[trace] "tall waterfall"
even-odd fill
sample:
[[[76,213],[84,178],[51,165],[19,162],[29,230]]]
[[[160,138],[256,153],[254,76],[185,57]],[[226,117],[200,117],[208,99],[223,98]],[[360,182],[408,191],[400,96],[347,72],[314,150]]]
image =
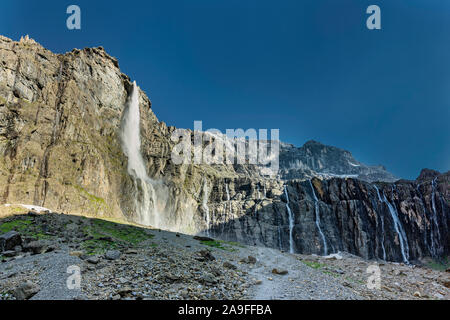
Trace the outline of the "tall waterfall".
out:
[[[421,194],[420,188],[421,184],[418,184],[416,189],[417,189],[418,196],[422,210],[423,213],[426,218],[428,218],[428,214],[425,205],[422,193]],[[423,226],[424,225],[423,231],[424,235],[424,242],[426,246],[429,250],[432,255],[434,255],[435,254],[432,247],[431,248],[428,242],[428,238],[426,220],[425,218]],[[433,229],[430,225],[430,233],[432,245],[433,247],[433,238],[434,240],[433,233]]]
[[[287,201],[286,206],[288,212],[289,220],[289,247],[290,253],[294,253],[294,247],[293,242],[294,244],[293,237],[294,219],[290,208],[289,205],[289,197],[287,191],[286,186],[284,186],[284,191],[286,198]]]
[[[409,248],[405,231],[404,230],[400,220],[399,221],[398,214],[395,204],[393,205],[388,201],[384,192],[383,190],[383,202],[386,204],[388,208],[394,223],[394,228],[399,238],[401,252],[404,263],[409,264]],[[392,191],[393,193],[393,188]]]
[[[226,193],[227,197],[227,201],[225,209],[225,213],[227,211],[227,207],[228,207],[230,214],[231,212],[230,196],[228,184],[225,184]]]
[[[325,236],[320,226],[320,215],[318,199],[315,193],[314,187],[313,186],[311,180],[309,180],[309,182],[312,192],[315,203],[315,218],[316,216],[315,222],[322,239],[324,250],[324,255],[326,255],[328,254],[328,250]]]
[[[386,252],[384,244],[385,238],[384,219],[384,218],[382,215],[380,210],[379,214],[381,222],[381,227],[382,239],[381,243],[383,254],[383,260],[386,261]],[[380,203],[383,203],[383,201],[379,192],[379,190],[377,186],[375,185],[373,185],[377,192],[378,200],[379,198]]]
[[[135,82],[133,82],[133,88],[131,96],[128,100],[122,117],[120,134],[122,149],[128,160],[127,170],[133,179],[136,193],[134,200],[137,213],[138,223],[145,225],[151,225],[155,227],[160,227],[159,214],[156,208],[156,195],[152,180],[148,177],[145,164],[140,150],[141,146],[140,129],[139,91]]]
[[[431,201],[433,213],[432,219],[434,224],[435,232],[436,230],[435,235],[437,236],[432,236],[431,240],[432,244],[433,252],[436,256],[437,255],[441,253],[437,251],[441,251],[440,248],[437,249],[435,243],[435,239],[438,246],[439,246],[441,237],[440,234],[438,221],[437,217],[436,202],[435,198],[436,194],[436,181],[437,177],[432,180],[432,188]],[[430,229],[433,230],[433,228]]]
[[[230,196],[229,187],[227,183],[225,183],[225,188],[227,199],[227,200],[225,204],[224,216],[224,220],[222,223],[222,233],[224,233],[225,224],[227,220],[227,214],[229,211],[230,215],[230,220],[231,218],[231,209]]]
[[[278,238],[278,242],[280,251],[284,250],[283,249],[282,244],[281,232],[281,228],[279,224],[277,227]]]
[[[206,214],[206,227],[207,225],[206,231],[206,233],[209,237],[210,221],[210,216],[208,204],[207,205],[208,199],[208,188],[207,179],[204,179],[203,191],[202,206]]]

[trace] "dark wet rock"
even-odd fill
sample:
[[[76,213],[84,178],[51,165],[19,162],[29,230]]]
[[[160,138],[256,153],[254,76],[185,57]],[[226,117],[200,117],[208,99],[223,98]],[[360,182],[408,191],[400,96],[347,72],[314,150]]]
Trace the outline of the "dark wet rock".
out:
[[[7,250],[9,251],[5,251],[1,253],[4,257],[12,257],[16,256],[17,252],[13,250]]]
[[[214,239],[209,237],[201,236],[194,236],[193,238],[194,240],[203,241],[214,241]]]
[[[27,215],[31,217],[35,217],[38,216],[38,213],[35,211],[28,211]]]
[[[39,240],[35,241],[33,241],[29,243],[24,246],[24,251],[26,251],[30,252],[34,254],[40,254],[44,252],[45,252],[47,246],[46,245],[43,241]]]
[[[94,264],[98,264],[100,262],[100,258],[97,256],[91,256],[89,257],[85,260],[89,263]]]
[[[233,264],[229,262],[224,262],[223,265],[224,268],[235,270],[238,268]]]
[[[247,258],[244,258],[239,261],[242,263],[250,264],[254,264],[258,261],[257,260],[256,258],[252,256],[248,256]]]
[[[114,242],[113,238],[108,236],[102,236],[104,237],[100,237],[97,239],[101,241]]]
[[[6,233],[1,235],[0,236],[0,252],[1,252],[5,250],[11,250],[18,246],[22,244],[22,239],[19,233],[15,231],[10,231]]]
[[[206,250],[201,250],[196,253],[198,255],[195,258],[196,260],[201,261],[214,261],[215,259],[215,258],[211,253],[210,251]]]
[[[121,297],[125,297],[130,295],[132,291],[133,290],[129,287],[125,287],[121,289],[116,293]]]

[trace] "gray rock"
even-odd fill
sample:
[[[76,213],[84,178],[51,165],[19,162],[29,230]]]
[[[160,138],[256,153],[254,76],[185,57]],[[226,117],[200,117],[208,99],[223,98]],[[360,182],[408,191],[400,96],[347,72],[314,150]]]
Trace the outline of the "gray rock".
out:
[[[207,272],[203,274],[201,278],[201,281],[207,283],[213,284],[217,283],[217,281],[215,277],[210,273]]]
[[[14,257],[16,255],[16,251],[12,250],[10,250],[2,252],[2,255],[6,257]]]
[[[285,275],[289,273],[288,272],[287,270],[274,268],[272,271],[273,274],[281,275]]]
[[[40,254],[44,252],[46,248],[45,243],[39,240],[37,241],[33,241],[24,246],[24,250],[27,251],[31,252],[34,254]]]
[[[116,260],[120,258],[121,256],[121,252],[117,250],[108,250],[105,254],[105,258],[109,260]]]
[[[257,260],[256,258],[252,256],[248,256],[248,260],[247,258],[248,263],[253,264],[254,264],[258,261]]]
[[[98,264],[100,260],[101,259],[97,256],[92,256],[90,257],[89,257],[85,260],[89,263],[94,264]]]
[[[14,231],[10,231],[6,233],[1,235],[0,236],[0,252],[14,249],[16,245],[17,246],[22,244],[22,240],[20,235],[18,232]]]
[[[235,270],[238,268],[233,264],[229,262],[224,262],[223,265],[224,268]]]
[[[28,280],[20,285],[14,290],[13,294],[17,300],[25,300],[29,299],[33,296],[40,291],[40,287],[36,284]]]
[[[205,250],[201,250],[197,252],[197,255],[196,260],[201,261],[214,261],[215,259],[215,257],[209,252],[211,251]]]

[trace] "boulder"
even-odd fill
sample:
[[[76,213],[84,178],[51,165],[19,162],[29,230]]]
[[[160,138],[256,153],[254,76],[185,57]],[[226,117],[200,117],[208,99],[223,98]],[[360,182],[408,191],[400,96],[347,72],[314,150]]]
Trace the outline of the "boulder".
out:
[[[238,268],[233,264],[229,262],[224,262],[223,265],[224,268],[235,270]]]
[[[29,299],[33,296],[40,291],[40,287],[36,284],[28,280],[20,285],[13,291],[13,294],[17,300],[25,300]]]
[[[105,254],[105,258],[109,260],[116,260],[120,258],[121,256],[121,252],[117,250],[108,250]]]
[[[16,255],[16,251],[14,250],[10,250],[2,252],[2,255],[5,257],[14,257]]]
[[[196,260],[201,261],[214,261],[215,259],[215,257],[207,250],[201,250],[197,252],[197,257],[195,257]]]
[[[34,254],[40,254],[44,252],[46,248],[45,243],[39,240],[37,241],[33,241],[29,243],[24,246],[24,251],[32,252]]]
[[[273,274],[281,275],[285,275],[288,274],[288,271],[284,269],[280,269],[274,268],[272,271]]]
[[[89,263],[94,264],[98,264],[100,260],[101,259],[97,256],[92,256],[90,257],[89,257],[85,260]]]
[[[1,235],[0,236],[0,252],[5,251],[12,250],[17,246],[21,245],[22,243],[22,239],[19,233],[15,231],[10,231],[6,233]]]

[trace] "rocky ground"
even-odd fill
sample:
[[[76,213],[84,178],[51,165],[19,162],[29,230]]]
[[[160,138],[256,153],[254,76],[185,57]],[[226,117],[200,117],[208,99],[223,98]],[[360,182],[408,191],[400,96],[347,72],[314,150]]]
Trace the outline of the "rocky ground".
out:
[[[0,299],[261,299],[450,299],[450,273],[423,267],[383,262],[367,261],[355,256],[343,253],[326,257],[310,255],[293,255],[269,248],[246,246],[240,244],[140,227],[117,221],[94,219],[80,216],[46,212],[41,213],[18,206],[1,207],[0,212],[0,275]],[[380,289],[367,289],[368,278],[367,267],[375,264],[379,266],[381,280]],[[80,288],[76,286],[76,270],[80,271]]]

